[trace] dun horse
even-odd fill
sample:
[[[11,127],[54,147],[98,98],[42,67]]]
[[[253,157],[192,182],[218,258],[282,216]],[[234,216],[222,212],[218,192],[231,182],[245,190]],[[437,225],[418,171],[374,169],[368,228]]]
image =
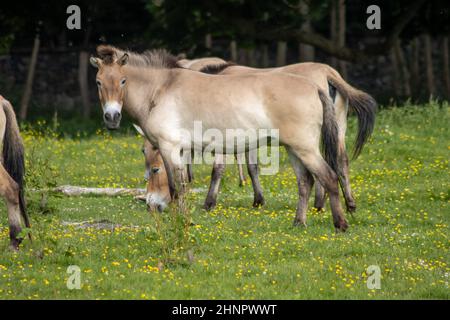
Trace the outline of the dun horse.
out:
[[[204,67],[199,71],[211,74],[230,75],[248,73],[259,73],[264,72],[269,73],[280,72],[293,74],[306,77],[316,84],[320,88],[324,91],[328,91],[334,103],[337,120],[339,134],[338,159],[338,176],[344,195],[348,212],[354,212],[356,209],[356,204],[351,191],[349,173],[349,161],[346,150],[345,141],[347,122],[348,106],[356,113],[358,120],[359,126],[352,158],[356,158],[361,152],[373,130],[375,119],[375,113],[377,106],[376,102],[371,96],[364,92],[353,87],[346,82],[335,69],[327,65],[318,63],[300,63],[277,68],[260,69],[236,65],[229,63],[221,63],[223,64],[209,65]],[[320,183],[316,183],[316,192],[315,207],[319,209],[323,208],[325,200],[325,194]],[[215,164],[214,169],[218,173],[213,175],[219,180],[214,183],[220,183],[220,179],[223,168],[223,164]],[[214,205],[218,194],[210,191],[206,200],[206,204],[210,203]],[[253,181],[258,181],[254,176],[258,170],[248,170]],[[194,60],[199,65],[205,64],[207,58]]]
[[[150,143],[148,139],[144,139],[142,150],[145,160],[145,172],[144,177],[147,182],[146,195],[145,197],[139,197],[140,200],[145,200],[149,210],[154,211],[154,210],[163,211],[166,206],[170,203],[171,199],[167,174],[162,157],[159,150]],[[137,132],[145,138],[145,134],[139,126],[134,125]]]
[[[228,63],[226,61],[217,57],[210,57],[208,58],[201,58],[192,60],[186,59],[181,59],[177,61],[178,65],[184,68],[196,71],[200,71],[206,68],[211,65],[219,65],[221,66]],[[218,190],[219,185],[215,177],[219,178],[218,182],[220,182],[221,175],[218,174],[219,170],[223,171],[223,167],[218,167],[222,159],[221,155],[217,155],[217,160],[213,166],[213,170],[210,191],[216,189],[216,185]],[[244,155],[240,154],[234,156],[237,162],[239,175],[239,185],[242,186],[246,184],[246,178],[243,169]],[[259,206],[264,204],[264,200],[262,192],[257,192],[255,191],[254,206]],[[252,185],[255,186],[254,177],[250,171],[254,171],[254,166],[250,165],[247,165],[247,169],[249,170],[249,174],[252,179]],[[205,209],[210,209],[215,206],[215,201],[213,205],[208,205],[208,200],[205,204]],[[191,178],[193,177],[192,168],[188,163],[188,169],[192,171],[189,172]],[[262,189],[256,186],[256,190]]]
[[[285,73],[258,73],[215,76],[180,68],[173,56],[161,51],[148,52],[140,55],[104,45],[97,48],[98,58],[91,58],[91,64],[98,68],[97,85],[106,127],[110,129],[117,129],[120,125],[122,108],[138,123],[151,143],[160,150],[170,183],[174,174],[177,184],[171,186],[171,194],[173,198],[179,189],[183,190],[184,180],[182,150],[202,149],[212,146],[223,153],[242,153],[256,145],[250,141],[241,149],[215,142],[213,137],[198,140],[194,131],[194,121],[200,121],[204,130],[213,129],[225,136],[227,129],[239,129],[242,134],[249,130],[279,129],[279,141],[287,150],[297,178],[299,195],[295,224],[306,224],[307,202],[315,176],[329,194],[334,227],[345,232],[348,226],[340,203],[337,171],[338,131],[332,101],[324,91],[305,78]],[[325,161],[320,152],[321,137],[324,148]],[[248,137],[236,136],[238,141]],[[271,136],[259,137],[264,140]]]
[[[26,211],[26,207],[24,197],[23,182],[25,166],[24,165],[24,149],[22,140],[19,131],[14,111],[9,101],[0,96],[0,140],[3,144],[2,158],[2,165],[0,165],[0,194],[4,197],[6,201],[9,225],[10,244],[13,249],[17,250],[22,239],[19,235],[22,230],[22,220],[27,228],[31,227],[29,221]]]
[[[350,108],[355,111],[358,117],[359,127],[354,153],[355,159],[361,151],[372,131],[375,118],[376,102],[367,94],[352,87],[345,82],[336,70],[327,65],[316,63],[304,63],[291,65],[279,68],[265,69],[258,69],[234,65],[217,58],[204,58],[193,60],[182,60],[182,65],[198,71],[215,74],[224,74],[266,72],[286,72],[306,76],[310,78],[325,91],[328,86],[337,113],[340,136],[339,143],[339,177],[346,201],[347,208],[351,213],[357,208],[351,192],[349,175],[348,160],[345,144],[345,140],[348,102],[350,102]],[[224,165],[221,159],[214,163],[211,183],[205,205],[206,210],[215,206],[221,177],[224,170]],[[254,207],[262,204],[264,200],[258,177],[258,169],[254,161],[247,163],[249,174],[251,178],[254,191]],[[324,193],[320,183],[316,183],[316,190],[315,207],[320,210],[324,205]],[[221,63],[208,65],[208,62],[215,63],[221,61]]]

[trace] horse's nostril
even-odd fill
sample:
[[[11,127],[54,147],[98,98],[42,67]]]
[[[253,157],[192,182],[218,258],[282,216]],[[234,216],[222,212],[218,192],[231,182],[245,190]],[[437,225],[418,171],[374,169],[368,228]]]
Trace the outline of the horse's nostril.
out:
[[[121,119],[121,113],[119,112],[106,112],[104,115],[104,117],[105,121],[110,122],[114,122],[116,123],[120,121]]]
[[[119,121],[121,118],[121,113],[118,112],[114,114],[114,121]]]
[[[104,117],[106,121],[111,121],[111,117],[110,113],[106,113],[105,112]]]

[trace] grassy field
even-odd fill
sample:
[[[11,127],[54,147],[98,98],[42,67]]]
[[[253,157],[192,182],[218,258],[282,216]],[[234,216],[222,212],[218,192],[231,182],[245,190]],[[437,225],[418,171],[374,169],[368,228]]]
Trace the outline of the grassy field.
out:
[[[352,185],[359,209],[353,218],[348,216],[350,227],[345,234],[335,234],[328,205],[325,212],[308,211],[308,228],[292,226],[297,198],[295,177],[283,150],[281,169],[276,176],[261,177],[267,203],[262,209],[252,209],[252,186],[239,187],[235,165],[227,168],[217,209],[209,213],[201,209],[206,192],[190,193],[186,200],[189,221],[177,218],[174,207],[160,216],[150,215],[143,204],[130,197],[62,197],[55,194],[38,194],[28,191],[34,242],[25,241],[19,253],[8,251],[8,231],[5,207],[1,207],[0,232],[0,299],[185,299],[411,299],[449,299],[450,256],[449,249],[450,197],[449,193],[450,109],[447,105],[428,104],[380,111],[373,138],[360,157],[351,163]],[[100,187],[143,187],[143,158],[140,151],[142,139],[134,135],[109,134],[100,129],[96,135],[61,137],[43,129],[45,124],[23,132],[28,154],[28,188],[41,188],[64,184]],[[81,270],[81,290],[69,290],[66,285],[69,265],[77,265]],[[367,289],[367,268],[370,264],[381,268],[381,289]],[[206,189],[209,182],[210,167],[203,165],[194,167],[196,178],[194,187]],[[355,133],[355,120],[353,116],[349,121],[349,146]],[[98,221],[108,226],[115,223],[115,228],[96,228]],[[81,228],[76,223],[87,221],[93,224],[87,228]]]

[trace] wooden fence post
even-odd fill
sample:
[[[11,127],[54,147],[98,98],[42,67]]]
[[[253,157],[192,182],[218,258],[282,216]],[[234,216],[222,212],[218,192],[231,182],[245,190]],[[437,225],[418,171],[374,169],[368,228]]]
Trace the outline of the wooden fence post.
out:
[[[238,56],[237,45],[236,40],[232,40],[230,43],[230,51],[231,61],[238,63]]]
[[[447,98],[450,99],[450,79],[449,52],[449,44],[448,37],[444,37],[442,45],[443,45],[442,51],[443,53],[443,68],[444,84]]]
[[[31,58],[28,70],[27,78],[23,95],[21,100],[20,107],[20,111],[19,116],[21,120],[25,120],[27,116],[28,107],[31,96],[34,77],[36,64],[40,45],[40,41],[39,34],[36,34],[33,47]]]
[[[425,48],[425,62],[427,81],[428,94],[430,98],[435,96],[435,86],[433,70],[432,48],[432,43],[431,38],[429,34],[425,34],[424,36]]]
[[[78,80],[80,88],[80,91],[83,108],[83,117],[87,119],[90,115],[90,108],[91,106],[89,96],[88,76],[89,60],[89,56],[88,52],[84,51],[80,51],[79,56]]]
[[[283,41],[279,41],[277,44],[277,58],[276,62],[277,66],[285,66],[286,64],[287,45],[287,43]]]

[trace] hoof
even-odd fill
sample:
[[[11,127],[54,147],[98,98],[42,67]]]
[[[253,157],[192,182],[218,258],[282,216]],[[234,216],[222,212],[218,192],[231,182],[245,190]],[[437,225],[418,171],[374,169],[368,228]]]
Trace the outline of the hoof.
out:
[[[204,204],[203,208],[208,211],[209,211],[215,208],[216,204],[216,201],[211,201],[207,200]]]
[[[15,252],[19,251],[19,246],[22,241],[22,239],[11,239],[10,244],[10,250],[15,251]]]
[[[303,221],[300,219],[295,218],[293,224],[294,227],[304,227],[306,228],[307,226],[306,221]]]
[[[347,211],[351,214],[355,213],[356,211],[356,205],[355,203],[351,203],[346,205]]]
[[[326,199],[324,196],[322,199],[322,197],[318,199],[316,198],[314,202],[314,208],[316,208],[319,213],[321,211],[324,210],[325,205],[326,201]]]
[[[335,221],[334,225],[336,229],[336,232],[344,232],[348,229],[348,225],[347,221],[343,220],[344,221],[336,222]]]
[[[260,196],[255,196],[253,204],[253,208],[254,206],[255,208],[263,206],[265,204],[265,200],[263,196],[262,195]]]

